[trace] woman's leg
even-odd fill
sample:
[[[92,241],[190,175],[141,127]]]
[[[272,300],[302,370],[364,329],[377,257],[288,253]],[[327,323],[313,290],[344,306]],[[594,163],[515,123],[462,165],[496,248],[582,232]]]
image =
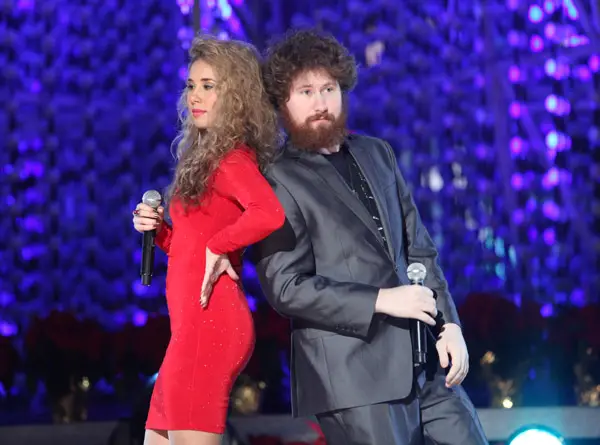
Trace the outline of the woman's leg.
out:
[[[146,430],[143,445],[169,445],[169,439],[167,431],[157,430]]]
[[[169,443],[171,445],[221,445],[222,435],[208,432],[187,430],[168,431]]]

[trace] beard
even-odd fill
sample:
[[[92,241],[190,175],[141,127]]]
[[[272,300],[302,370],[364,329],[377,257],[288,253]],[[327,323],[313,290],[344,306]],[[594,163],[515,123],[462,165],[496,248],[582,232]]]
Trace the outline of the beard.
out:
[[[293,146],[299,149],[313,152],[317,152],[322,149],[332,148],[341,144],[344,140],[348,132],[346,127],[347,121],[347,107],[344,102],[340,115],[337,117],[330,113],[323,113],[307,118],[304,123],[300,124],[294,122],[286,109],[282,110],[282,115],[283,125]],[[318,120],[325,120],[314,126],[312,123]]]

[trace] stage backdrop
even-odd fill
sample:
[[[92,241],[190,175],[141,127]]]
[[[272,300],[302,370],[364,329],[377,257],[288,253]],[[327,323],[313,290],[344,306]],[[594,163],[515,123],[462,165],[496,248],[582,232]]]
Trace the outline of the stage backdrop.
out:
[[[359,85],[351,97],[350,128],[387,139],[396,151],[402,171],[415,190],[415,199],[440,251],[440,259],[458,303],[470,290],[501,291],[518,303],[525,298],[543,302],[546,316],[551,314],[553,303],[581,304],[598,295],[597,254],[598,163],[597,88],[599,77],[598,26],[583,1],[546,1],[534,6],[525,1],[455,2],[324,1],[292,11],[291,2],[264,1],[261,22],[255,21],[256,2],[204,0],[200,24],[224,37],[259,38],[266,42],[265,29],[282,30],[288,26],[318,26],[335,34],[352,50],[361,66]],[[0,335],[20,338],[34,315],[42,315],[54,308],[68,309],[114,328],[128,321],[143,326],[149,314],[165,311],[164,292],[165,257],[159,253],[157,277],[149,289],[139,285],[140,237],[132,230],[131,211],[147,188],[165,189],[173,164],[169,146],[176,133],[175,101],[183,85],[186,43],[192,36],[191,1],[115,0],[83,2],[19,0],[0,4],[0,27],[3,31],[0,55],[0,298]],[[261,296],[251,267],[245,267],[245,279],[254,298]]]

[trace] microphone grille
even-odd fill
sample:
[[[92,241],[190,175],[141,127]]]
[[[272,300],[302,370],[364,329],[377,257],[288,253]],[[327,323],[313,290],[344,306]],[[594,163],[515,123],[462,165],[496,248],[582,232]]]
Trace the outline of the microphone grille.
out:
[[[427,273],[426,267],[420,263],[411,263],[407,269],[407,273],[409,280],[421,282],[424,281]]]
[[[155,190],[148,190],[143,194],[142,201],[145,204],[153,208],[153,209],[157,209],[160,205],[162,201],[162,198],[159,192]]]

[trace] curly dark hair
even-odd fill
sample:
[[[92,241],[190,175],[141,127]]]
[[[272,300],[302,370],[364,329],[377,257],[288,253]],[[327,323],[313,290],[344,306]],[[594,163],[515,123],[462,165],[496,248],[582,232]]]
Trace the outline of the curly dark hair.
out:
[[[290,96],[291,84],[298,74],[310,70],[325,69],[340,85],[341,90],[345,93],[353,89],[357,81],[357,65],[355,60],[348,50],[333,35],[314,29],[289,30],[281,39],[273,41],[267,49],[263,69],[263,77],[266,89],[274,106],[279,109],[287,102]]]
[[[178,161],[174,178],[168,190],[168,199],[175,195],[186,204],[198,204],[199,200],[220,160],[229,152],[241,144],[245,144],[251,147],[255,153],[261,172],[266,169],[281,141],[276,113],[271,104],[262,82],[260,56],[255,47],[248,43],[235,40],[222,40],[208,34],[195,37],[189,50],[190,66],[198,60],[203,60],[214,69],[218,78],[217,85],[218,97],[217,101],[218,117],[212,126],[203,132],[196,127],[187,107],[187,98],[188,90],[184,89],[179,99],[178,110],[181,123],[181,130],[174,142],[177,148],[175,156]]]

